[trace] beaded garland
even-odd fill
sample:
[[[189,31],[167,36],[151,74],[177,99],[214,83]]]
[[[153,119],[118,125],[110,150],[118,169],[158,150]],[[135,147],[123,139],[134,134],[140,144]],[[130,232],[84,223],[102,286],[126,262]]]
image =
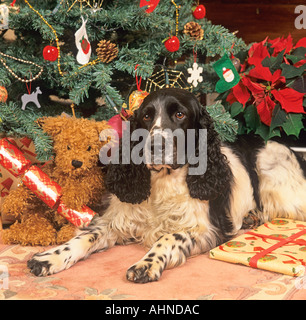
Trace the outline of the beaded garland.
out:
[[[56,31],[38,11],[26,0],[24,0],[27,5],[28,5],[30,9],[36,13],[43,21],[51,30],[53,33],[55,37],[56,44],[58,52],[58,61],[57,66],[58,64],[58,70],[60,75],[63,76],[63,73],[61,69],[60,60],[60,53],[59,40]]]
[[[31,61],[29,61],[14,57],[0,52],[0,56],[1,55],[4,57],[12,59],[22,63],[24,63],[36,66],[36,67],[40,68],[40,70],[38,74],[34,77],[30,79],[23,79],[14,73],[14,71],[9,67],[7,65],[4,59],[2,58],[0,58],[0,60],[4,67],[18,80],[22,82],[27,83],[31,82],[39,78],[43,71],[43,67]]]

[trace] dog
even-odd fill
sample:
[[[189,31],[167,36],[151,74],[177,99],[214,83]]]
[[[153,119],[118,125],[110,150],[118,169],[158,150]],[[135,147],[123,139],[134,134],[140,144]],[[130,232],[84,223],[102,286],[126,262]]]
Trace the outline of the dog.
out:
[[[186,161],[181,163],[145,163],[135,164],[109,163],[106,168],[105,185],[112,195],[109,206],[102,216],[94,218],[89,226],[80,230],[78,235],[63,245],[35,255],[28,262],[28,268],[37,276],[44,276],[54,274],[70,267],[78,261],[87,258],[91,253],[103,251],[116,245],[123,245],[135,242],[150,248],[143,258],[128,269],[126,275],[128,280],[137,283],[145,283],[158,280],[162,274],[163,270],[182,265],[188,257],[203,253],[233,237],[242,226],[245,217],[251,211],[262,223],[276,217],[282,217],[305,220],[306,216],[306,163],[286,146],[274,141],[265,142],[258,138],[238,137],[234,143],[221,143],[210,116],[193,94],[182,89],[168,88],[154,92],[145,98],[141,106],[131,119],[131,131],[144,128],[149,132],[146,142],[151,141],[157,130],[178,128],[184,132],[195,129],[195,142],[200,142],[199,133],[201,129],[206,131],[206,143],[205,155],[199,153],[199,143],[196,145],[195,156],[206,156],[206,169],[204,173],[191,174],[190,169],[195,169],[197,164]],[[173,154],[177,153],[180,146],[174,141]],[[130,148],[135,147],[136,142],[132,142]]]

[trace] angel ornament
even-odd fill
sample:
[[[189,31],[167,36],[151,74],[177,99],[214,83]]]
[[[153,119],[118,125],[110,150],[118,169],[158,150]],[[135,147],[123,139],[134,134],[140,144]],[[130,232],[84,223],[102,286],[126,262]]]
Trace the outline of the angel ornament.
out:
[[[203,77],[201,75],[202,71],[203,73],[203,68],[198,66],[198,65],[195,61],[192,68],[188,68],[187,70],[190,75],[191,76],[187,78],[187,82],[192,84],[194,86],[192,87],[197,87],[198,83],[199,83],[203,81]]]

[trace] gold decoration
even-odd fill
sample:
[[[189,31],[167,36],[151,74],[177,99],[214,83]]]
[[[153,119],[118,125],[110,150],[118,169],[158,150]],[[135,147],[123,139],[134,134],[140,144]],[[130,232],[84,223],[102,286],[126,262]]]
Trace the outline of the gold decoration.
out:
[[[118,55],[119,50],[116,44],[112,43],[108,40],[102,40],[98,43],[98,47],[96,50],[98,58],[104,63],[108,63],[115,59]]]
[[[187,23],[186,23],[184,27],[184,31],[183,32],[188,35],[192,38],[196,40],[202,40],[204,35],[204,31],[201,27],[199,23],[192,21]]]
[[[29,79],[23,79],[16,74],[11,68],[7,66],[6,61],[2,58],[0,58],[0,61],[7,70],[18,80],[22,82],[27,83],[31,82],[39,78],[43,71],[43,67],[31,61],[25,60],[8,55],[1,52],[0,51],[0,55],[7,58],[15,60],[22,63],[33,65],[40,69],[36,76],[32,77]]]
[[[93,9],[97,9],[101,8],[104,0],[73,0],[71,1],[67,1],[67,4],[69,7],[67,11],[68,13],[74,6],[74,5],[78,3],[80,7],[80,11],[81,9],[82,11],[83,7],[89,7]],[[71,3],[72,1],[72,5]]]
[[[184,89],[190,91],[192,91],[193,87],[192,85],[188,84],[187,80],[183,72],[181,71],[170,69],[163,68],[163,69],[155,73],[153,73],[151,77],[146,80],[146,84],[145,91],[150,93],[150,92],[165,88],[179,88]]]

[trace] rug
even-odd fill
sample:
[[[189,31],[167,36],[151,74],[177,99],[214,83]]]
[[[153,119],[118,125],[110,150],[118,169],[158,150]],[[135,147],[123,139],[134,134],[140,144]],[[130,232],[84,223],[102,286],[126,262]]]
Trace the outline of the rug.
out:
[[[43,247],[23,247],[19,245],[5,245],[0,243],[0,300],[7,300],[221,300],[225,299],[236,300],[279,299],[290,300],[306,300],[306,278],[297,278],[267,271],[210,259],[208,253],[188,259],[184,265],[171,270],[165,270],[159,281],[145,284],[135,284],[126,280],[125,275],[127,269],[144,256],[146,250],[139,245],[117,246],[107,251],[91,255],[87,260],[79,262],[71,268],[60,273],[45,277],[37,277],[31,274],[27,268],[26,262],[34,253],[44,251]]]

